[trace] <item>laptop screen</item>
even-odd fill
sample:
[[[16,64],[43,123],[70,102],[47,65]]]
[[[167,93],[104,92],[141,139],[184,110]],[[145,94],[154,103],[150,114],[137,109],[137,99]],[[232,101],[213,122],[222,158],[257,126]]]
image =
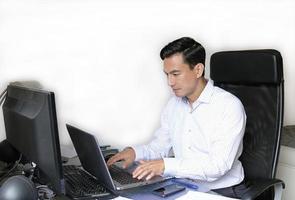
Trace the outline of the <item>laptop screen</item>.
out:
[[[80,160],[81,164],[82,165],[84,169],[97,178],[98,181],[106,187],[112,190],[115,190],[115,186],[113,182],[105,161],[102,153],[96,138],[92,135],[72,126],[67,124],[66,126],[69,133],[74,146]]]

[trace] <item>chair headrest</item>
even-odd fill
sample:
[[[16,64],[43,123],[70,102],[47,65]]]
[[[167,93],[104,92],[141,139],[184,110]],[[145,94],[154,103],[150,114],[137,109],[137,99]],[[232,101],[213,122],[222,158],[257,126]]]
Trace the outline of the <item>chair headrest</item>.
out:
[[[269,49],[264,50],[255,50],[233,51],[227,51],[214,53],[211,57],[210,64],[210,74],[211,78],[214,82],[231,83],[241,83],[239,84],[248,83],[252,84],[265,83],[280,84],[283,80],[283,66],[281,54],[277,50]]]

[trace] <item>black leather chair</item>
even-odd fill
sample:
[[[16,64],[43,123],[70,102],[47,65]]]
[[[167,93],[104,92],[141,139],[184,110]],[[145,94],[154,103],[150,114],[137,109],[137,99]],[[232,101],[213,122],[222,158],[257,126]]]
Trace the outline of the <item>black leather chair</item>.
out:
[[[242,199],[281,199],[281,195],[285,184],[281,180],[275,179],[277,165],[280,147],[280,138],[282,130],[283,116],[284,90],[283,67],[281,54],[275,50],[247,50],[245,51],[237,51],[217,52],[211,56],[210,67],[210,75],[215,85],[220,87],[232,93],[239,98],[244,105],[247,117],[246,128],[243,143],[243,152],[240,159],[244,168],[245,176],[245,183],[249,189],[242,197]]]

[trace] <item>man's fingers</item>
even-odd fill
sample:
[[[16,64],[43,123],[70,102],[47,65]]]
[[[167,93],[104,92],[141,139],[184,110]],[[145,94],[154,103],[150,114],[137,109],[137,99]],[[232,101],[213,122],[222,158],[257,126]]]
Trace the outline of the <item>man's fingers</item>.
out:
[[[122,166],[124,169],[129,166],[132,162],[132,161],[128,159],[129,160],[125,160],[122,165]]]
[[[135,178],[139,176],[143,171],[143,166],[141,165],[139,166],[134,170],[132,174],[133,176],[133,178]]]
[[[107,161],[107,165],[109,166],[120,160],[122,160],[122,157],[119,152],[118,154],[116,154]]]
[[[150,170],[148,166],[149,166],[147,162],[146,164],[142,164],[135,169],[133,173],[133,178],[137,178],[140,179],[146,175],[147,175],[148,172],[150,172]]]
[[[122,166],[124,169],[128,166],[127,161],[125,161],[122,165]]]
[[[109,166],[121,160],[125,161],[124,163],[123,161],[123,166],[121,166],[125,168],[129,165],[134,161],[135,157],[135,153],[133,149],[131,148],[126,148],[126,149],[116,154],[107,161],[107,165]]]
[[[153,169],[149,168],[149,165],[144,165],[146,166],[142,166],[135,171],[134,170],[133,177],[133,178],[142,179],[145,177],[147,177],[144,179],[148,180],[155,176],[155,171],[154,173]]]
[[[155,176],[154,172],[152,171],[146,178],[146,180],[149,180]]]
[[[137,177],[137,179],[141,179],[147,176],[150,172],[150,170],[148,169],[144,169],[142,173]]]
[[[109,166],[113,164],[115,159],[115,156],[111,156],[113,157],[109,158],[108,162],[107,160],[107,165]]]
[[[148,180],[152,178],[156,175],[161,175],[163,172],[164,168],[163,164],[164,164],[162,160],[157,160],[153,161],[140,161],[140,165],[135,169],[132,175],[133,175],[133,178],[136,178],[141,179],[145,177],[146,180]]]

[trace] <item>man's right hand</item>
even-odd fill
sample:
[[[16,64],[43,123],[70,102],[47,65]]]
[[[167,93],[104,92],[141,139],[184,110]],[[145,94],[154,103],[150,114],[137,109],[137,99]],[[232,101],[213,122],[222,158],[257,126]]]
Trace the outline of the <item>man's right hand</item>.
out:
[[[122,161],[123,161],[122,167],[125,168],[134,162],[135,158],[135,152],[133,148],[129,147],[126,148],[122,151],[118,153],[113,156],[107,161],[107,165],[109,166],[115,163],[115,162]]]

